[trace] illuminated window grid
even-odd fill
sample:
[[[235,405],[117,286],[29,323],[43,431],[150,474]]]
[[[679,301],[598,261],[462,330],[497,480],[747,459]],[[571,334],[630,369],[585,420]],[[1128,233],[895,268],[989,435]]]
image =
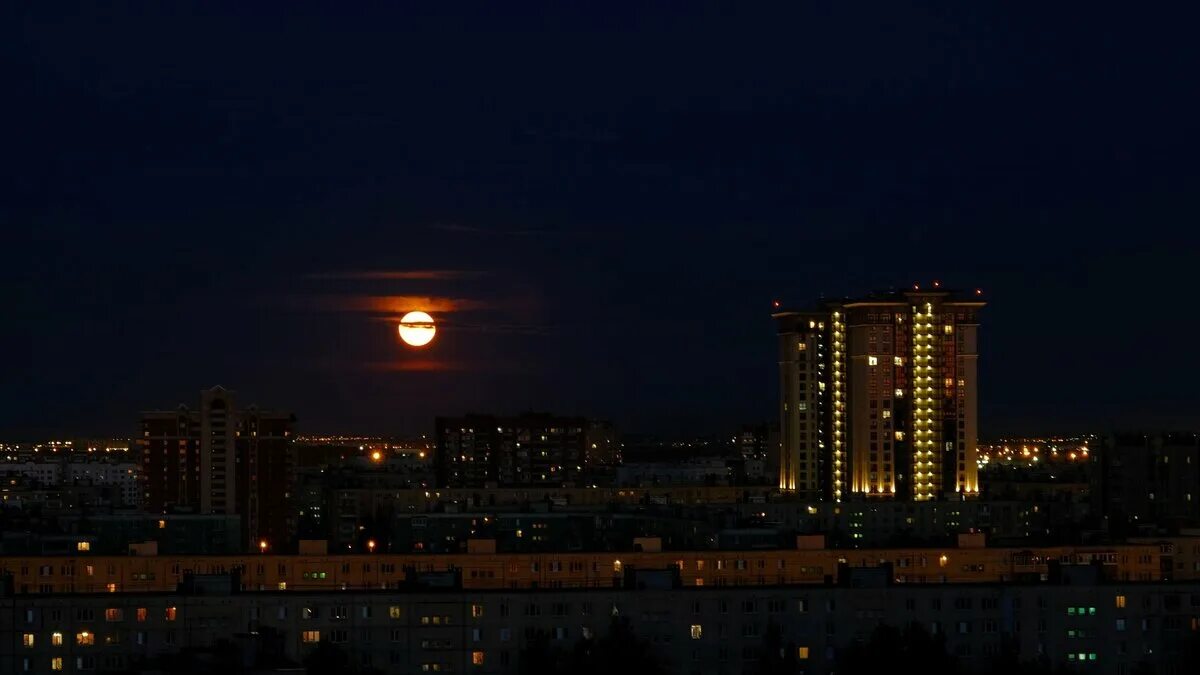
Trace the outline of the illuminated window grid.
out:
[[[916,501],[932,500],[937,488],[937,475],[935,458],[936,436],[934,428],[935,414],[933,392],[934,373],[933,362],[934,338],[933,309],[931,303],[925,303],[924,312],[918,307],[914,307],[914,316],[912,324],[913,375],[912,380],[912,412],[913,426],[912,441],[914,446],[913,473],[914,478],[913,497]]]
[[[844,420],[844,360],[845,356],[844,337],[844,322],[841,314],[835,311],[832,315],[833,343],[832,362],[833,406],[834,482],[833,489],[835,501],[841,501],[844,483],[844,434],[843,430]]]

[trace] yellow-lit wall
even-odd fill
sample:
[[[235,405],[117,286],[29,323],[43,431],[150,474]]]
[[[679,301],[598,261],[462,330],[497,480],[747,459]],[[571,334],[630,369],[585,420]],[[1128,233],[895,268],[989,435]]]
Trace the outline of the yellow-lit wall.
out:
[[[288,555],[113,557],[6,557],[0,565],[13,576],[16,593],[160,591],[173,590],[185,573],[212,574],[242,569],[242,584],[248,589],[278,589],[293,590],[396,587],[403,581],[407,566],[423,572],[461,569],[465,588],[610,587],[626,568],[659,569],[678,564],[684,586],[818,584],[835,575],[840,561],[854,567],[873,567],[890,561],[897,581],[915,583],[1002,582],[1021,574],[1044,574],[1051,560],[1082,565],[1096,559],[1106,563],[1113,579],[1132,581],[1150,581],[1162,579],[1163,548],[1159,543],[1102,547],[931,549],[710,551],[646,553],[587,553],[297,556]],[[1176,570],[1175,579],[1200,579],[1190,563],[1187,570]]]

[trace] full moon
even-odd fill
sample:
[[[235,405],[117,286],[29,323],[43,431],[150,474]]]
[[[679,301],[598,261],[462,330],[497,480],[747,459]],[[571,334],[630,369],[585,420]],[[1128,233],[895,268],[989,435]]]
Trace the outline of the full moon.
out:
[[[400,337],[406,344],[416,347],[424,346],[433,340],[436,333],[436,328],[432,317],[427,313],[420,311],[412,311],[403,316],[398,327]]]

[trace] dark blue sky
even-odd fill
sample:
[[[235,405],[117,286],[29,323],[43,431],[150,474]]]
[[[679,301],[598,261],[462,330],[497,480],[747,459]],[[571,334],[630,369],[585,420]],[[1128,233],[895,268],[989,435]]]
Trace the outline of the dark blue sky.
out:
[[[789,9],[693,3],[638,10],[607,2],[469,6],[347,8],[344,3],[300,5],[140,3],[59,13],[42,2],[9,9],[0,53],[6,66],[0,206],[4,238],[0,435],[12,439],[55,433],[131,433],[139,409],[194,401],[201,387],[220,383],[261,404],[295,409],[305,431],[414,432],[430,427],[435,414],[534,408],[612,417],[628,430],[717,431],[775,416],[776,376],[771,299],[795,302],[935,279],[987,293],[982,368],[982,430],[986,434],[1140,426],[1197,427],[1200,313],[1192,309],[1199,257],[1197,51],[1187,18],[1127,5],[1118,11],[948,2],[919,11],[894,3],[788,3]],[[443,329],[433,347],[419,355],[401,349],[386,318],[416,302],[393,297],[430,298]]]

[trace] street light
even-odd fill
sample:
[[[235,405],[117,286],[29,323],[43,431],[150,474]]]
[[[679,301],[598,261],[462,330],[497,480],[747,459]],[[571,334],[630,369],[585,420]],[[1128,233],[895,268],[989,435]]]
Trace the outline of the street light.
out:
[[[376,542],[372,539],[367,541],[367,546],[369,553],[373,553],[376,547]]]
[[[265,540],[260,540],[259,545],[260,553],[265,553],[268,547],[268,542]]]

